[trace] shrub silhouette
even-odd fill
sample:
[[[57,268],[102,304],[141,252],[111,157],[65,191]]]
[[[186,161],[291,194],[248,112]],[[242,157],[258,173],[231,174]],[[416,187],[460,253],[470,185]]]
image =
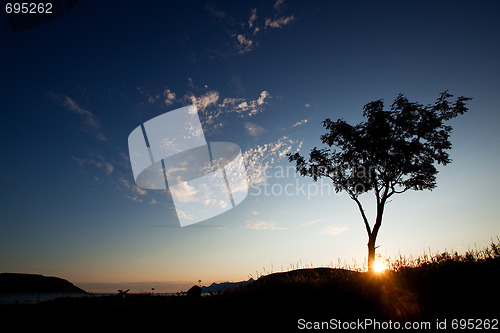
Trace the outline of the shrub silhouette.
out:
[[[202,293],[202,291],[201,287],[197,285],[193,285],[187,292],[187,296],[192,297],[200,297]]]

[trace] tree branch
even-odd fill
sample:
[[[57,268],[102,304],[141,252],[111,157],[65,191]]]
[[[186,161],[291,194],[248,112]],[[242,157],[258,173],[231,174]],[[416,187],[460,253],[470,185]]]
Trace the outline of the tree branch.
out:
[[[374,185],[374,189],[377,201],[377,204],[381,203],[380,202],[380,189],[382,189],[382,187],[381,186],[379,190],[378,183],[378,179],[375,173],[374,176],[374,181],[373,179]]]
[[[395,186],[400,180],[403,175],[401,172],[398,177],[392,182],[390,182],[390,184],[391,192],[389,192],[387,198],[391,197],[394,194],[399,194],[403,193],[409,189],[408,187],[405,187],[405,189],[401,191],[397,191],[395,190]]]
[[[350,192],[352,191],[347,190],[352,200],[353,199],[357,204],[363,219],[366,230],[368,234],[368,236],[370,236],[372,232],[367,218],[366,216],[363,208],[362,205],[355,195]]]
[[[391,197],[394,194],[400,194],[405,192],[409,189],[411,188],[409,187],[405,187],[403,190],[399,191],[395,190],[395,184],[393,183],[392,182],[390,186],[391,188],[391,192],[389,193],[388,194],[387,198]]]

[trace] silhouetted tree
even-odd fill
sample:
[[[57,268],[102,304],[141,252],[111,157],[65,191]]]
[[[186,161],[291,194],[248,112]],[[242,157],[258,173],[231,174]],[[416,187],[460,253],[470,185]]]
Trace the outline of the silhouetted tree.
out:
[[[410,102],[401,94],[395,99],[389,110],[384,110],[384,104],[382,100],[373,101],[365,105],[363,115],[367,120],[353,126],[340,119],[334,122],[329,119],[322,121],[327,131],[321,138],[321,142],[329,147],[319,149],[314,147],[310,153],[308,161],[298,153],[288,154],[289,162],[296,162],[296,170],[302,176],[310,176],[315,181],[322,177],[331,179],[336,192],[345,191],[356,203],[361,214],[368,236],[368,269],[373,272],[375,260],[376,239],[381,225],[385,205],[391,196],[403,193],[410,189],[415,190],[435,189],[437,170],[434,163],[446,165],[451,162],[447,151],[452,147],[449,138],[452,127],[444,123],[467,111],[466,102],[471,99],[461,96],[453,102],[448,101],[453,96],[446,91],[441,94],[434,104],[425,106]],[[373,190],[376,198],[376,212],[375,223],[371,227],[359,198],[361,194]]]

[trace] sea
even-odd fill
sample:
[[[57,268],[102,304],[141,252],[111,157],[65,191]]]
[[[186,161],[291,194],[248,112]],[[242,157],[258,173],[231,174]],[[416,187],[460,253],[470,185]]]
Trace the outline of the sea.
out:
[[[117,295],[117,293],[17,293],[0,293],[0,305],[17,304],[36,304],[60,298],[66,298],[70,297],[74,298],[83,297],[93,297],[110,296]],[[167,296],[180,295],[177,293],[150,293],[148,294],[159,296]]]
[[[88,297],[97,296],[116,295],[116,293],[112,294],[96,294],[74,293],[18,293],[20,294],[12,293],[0,293],[0,305],[13,304],[35,304],[52,300],[59,298],[68,297]]]

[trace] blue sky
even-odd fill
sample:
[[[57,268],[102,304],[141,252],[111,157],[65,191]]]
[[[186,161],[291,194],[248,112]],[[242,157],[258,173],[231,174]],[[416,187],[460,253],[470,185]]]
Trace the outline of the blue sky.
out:
[[[36,273],[59,276],[96,291],[107,283],[197,282],[243,280],[260,273],[290,269],[294,265],[332,265],[339,259],[361,265],[366,255],[367,236],[355,203],[345,194],[328,193],[327,182],[317,193],[312,180],[297,177],[282,154],[299,150],[304,154],[320,144],[321,120],[342,118],[353,124],[362,121],[362,105],[381,97],[388,105],[400,93],[421,104],[433,103],[441,91],[472,97],[469,112],[453,121],[451,164],[440,169],[435,191],[407,192],[388,203],[378,242],[381,256],[419,255],[427,251],[485,246],[500,233],[499,221],[495,210],[498,200],[499,135],[496,127],[500,119],[497,98],[500,84],[498,3],[492,1],[390,2],[284,1],[202,2],[82,2],[63,16],[34,28],[12,33],[4,15],[0,20],[1,55],[0,88],[2,121],[0,156],[0,271]],[[228,212],[192,226],[180,228],[169,192],[146,190],[136,187],[128,158],[127,138],[132,130],[152,117],[194,103],[198,108],[207,141],[232,141],[241,147],[248,172],[268,167],[271,173],[266,183],[255,177],[246,200]],[[362,197],[373,219],[374,197],[370,192]],[[289,193],[278,192],[289,183]],[[284,176],[275,172],[288,168]]]

